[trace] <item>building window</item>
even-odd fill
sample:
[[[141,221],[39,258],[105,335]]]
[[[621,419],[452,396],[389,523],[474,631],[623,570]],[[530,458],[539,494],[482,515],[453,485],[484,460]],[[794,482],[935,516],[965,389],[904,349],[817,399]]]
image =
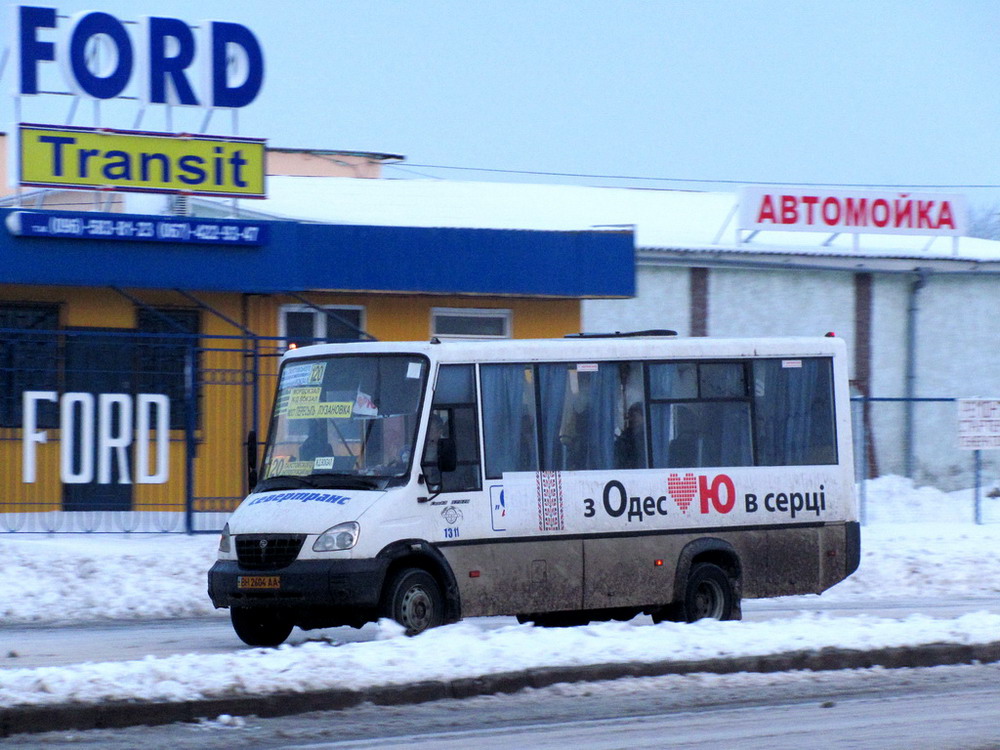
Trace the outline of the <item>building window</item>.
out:
[[[511,338],[511,323],[512,315],[510,310],[493,309],[439,308],[432,308],[431,335],[438,338],[459,339],[480,339]]]
[[[137,312],[137,328],[135,362],[137,393],[162,393],[170,398],[170,429],[183,429],[187,423],[188,369],[196,397],[193,407],[194,424],[197,424],[201,396],[200,379],[200,356],[198,337],[200,330],[200,313],[196,310],[139,308]]]
[[[57,331],[59,323],[59,309],[57,305],[7,304],[0,306],[0,397],[0,427],[22,427],[22,393],[27,390],[57,391],[59,382],[58,360],[59,342]],[[42,427],[55,427],[58,422],[58,407],[54,404],[43,402],[38,405],[37,426]]]
[[[286,345],[302,346],[317,343],[349,341],[359,341],[364,335],[363,306],[324,306],[320,309],[306,305],[283,305],[280,309],[279,332]]]

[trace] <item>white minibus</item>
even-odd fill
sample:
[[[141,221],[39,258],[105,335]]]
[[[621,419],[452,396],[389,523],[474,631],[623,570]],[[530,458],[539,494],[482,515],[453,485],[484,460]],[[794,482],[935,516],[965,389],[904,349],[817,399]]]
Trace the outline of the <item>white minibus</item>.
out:
[[[845,344],[834,337],[754,339],[680,338],[657,333],[581,335],[551,340],[451,341],[325,344],[294,349],[284,355],[259,477],[222,532],[217,563],[209,571],[209,594],[216,607],[229,607],[235,632],[247,644],[262,646],[283,643],[295,625],[304,629],[363,624],[386,616],[400,622],[410,634],[469,616],[510,615],[542,625],[567,625],[646,614],[661,620],[739,619],[742,599],[822,592],[854,572],[860,557]]]

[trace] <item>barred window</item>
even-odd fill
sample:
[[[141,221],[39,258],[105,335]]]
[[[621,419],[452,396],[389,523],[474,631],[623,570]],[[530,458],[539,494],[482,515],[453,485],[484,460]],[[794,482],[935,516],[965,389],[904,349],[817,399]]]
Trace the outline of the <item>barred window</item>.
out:
[[[191,368],[190,378],[195,390],[194,415],[196,425],[200,411],[201,390],[199,386],[200,360],[198,341],[200,330],[200,314],[197,310],[168,308],[158,309],[140,308],[137,312],[137,330],[135,358],[136,392],[166,394],[170,400],[170,429],[182,429],[186,426],[187,370]]]
[[[58,358],[59,350],[59,305],[7,304],[0,306],[0,427],[22,427],[22,392],[34,390],[57,391],[59,382]],[[39,402],[37,406],[37,426],[50,428],[58,426],[58,406],[49,402]]]

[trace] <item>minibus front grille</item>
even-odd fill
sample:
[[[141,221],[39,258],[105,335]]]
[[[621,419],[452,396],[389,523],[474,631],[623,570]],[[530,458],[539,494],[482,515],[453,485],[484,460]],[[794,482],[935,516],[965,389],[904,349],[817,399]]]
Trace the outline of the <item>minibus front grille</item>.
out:
[[[254,534],[256,535],[236,535],[236,553],[241,568],[249,570],[275,570],[285,567],[293,562],[297,557],[306,537],[301,535]]]

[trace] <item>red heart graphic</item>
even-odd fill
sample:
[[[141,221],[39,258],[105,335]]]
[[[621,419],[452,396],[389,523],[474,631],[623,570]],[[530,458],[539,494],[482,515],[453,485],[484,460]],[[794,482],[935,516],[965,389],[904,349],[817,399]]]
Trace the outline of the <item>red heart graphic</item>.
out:
[[[694,474],[686,473],[682,479],[680,475],[672,472],[668,477],[668,491],[670,495],[682,512],[686,513],[697,493],[698,489],[698,483],[697,478]]]

